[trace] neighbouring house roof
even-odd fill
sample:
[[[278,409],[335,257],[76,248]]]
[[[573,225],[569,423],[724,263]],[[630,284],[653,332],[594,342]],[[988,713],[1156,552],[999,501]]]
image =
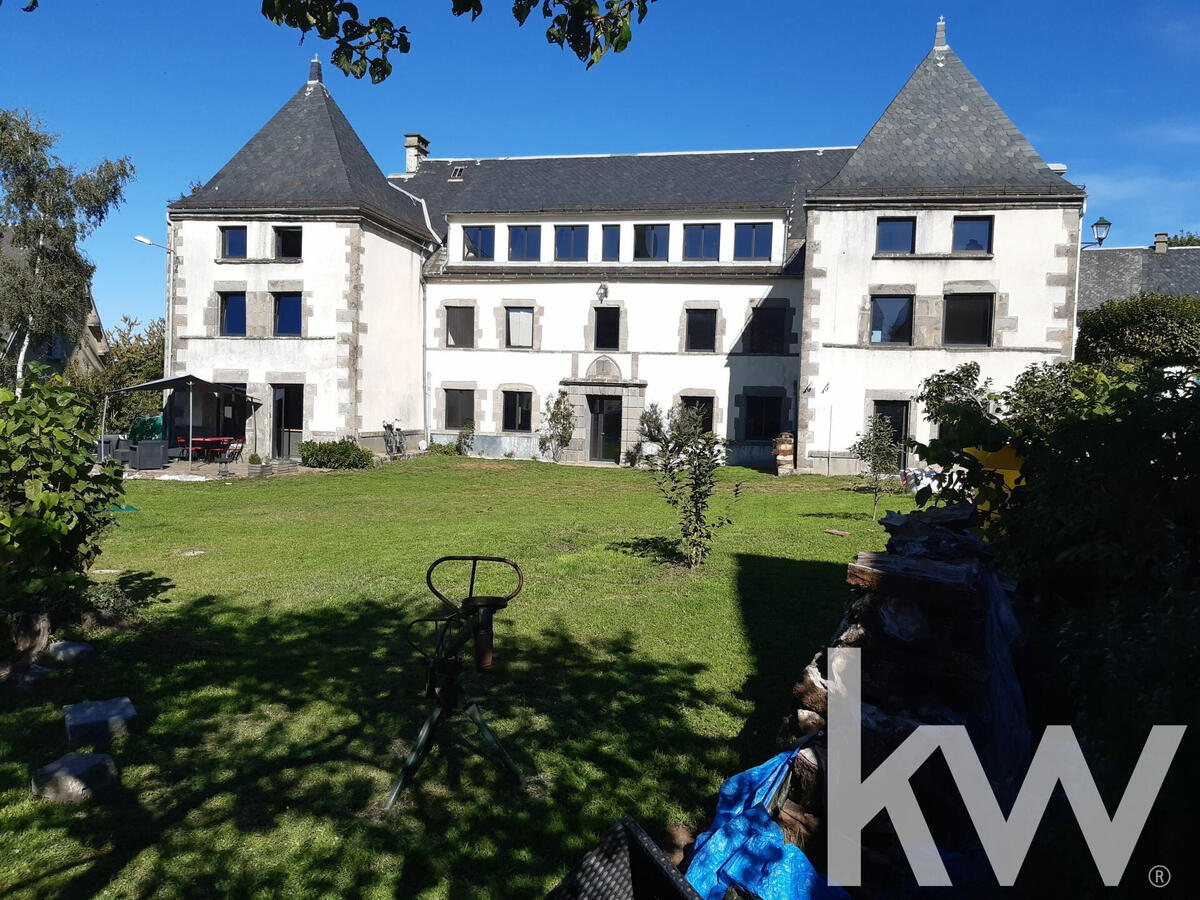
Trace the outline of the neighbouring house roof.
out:
[[[392,176],[392,182],[426,201],[434,228],[445,234],[445,216],[453,214],[636,213],[738,210],[792,212],[788,238],[795,240],[803,238],[804,216],[798,211],[805,191],[826,182],[844,164],[852,148],[711,152],[475,159],[424,159],[412,175]],[[461,180],[450,177],[461,167]]]
[[[830,181],[809,193],[811,199],[884,197],[991,196],[1051,195],[1083,198],[1084,191],[1051,169],[946,43],[944,23],[939,22],[933,47],[842,168]]]
[[[320,62],[311,62],[309,81],[248,141],[216,175],[194,193],[168,205],[172,211],[355,211],[425,240],[430,237],[421,203],[391,186],[321,80]]]
[[[1080,271],[1077,307],[1081,310],[1093,309],[1109,300],[1125,298],[1144,291],[1173,295],[1188,295],[1200,297],[1200,247],[1169,247],[1163,252],[1156,252],[1153,247],[1088,249],[1080,254]]]

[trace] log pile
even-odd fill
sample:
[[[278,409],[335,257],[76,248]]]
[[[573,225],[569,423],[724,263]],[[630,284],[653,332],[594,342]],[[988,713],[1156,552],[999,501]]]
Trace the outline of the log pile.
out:
[[[993,700],[998,667],[991,665],[987,648],[991,549],[967,530],[977,524],[977,511],[969,505],[902,514],[889,513],[880,521],[890,535],[886,553],[859,553],[846,572],[850,591],[843,620],[830,642],[831,647],[856,647],[862,651],[862,772],[866,777],[917,727],[923,724],[965,724],[986,761],[986,743],[994,738],[981,724]],[[801,673],[792,691],[792,711],[784,720],[780,739],[788,745],[812,738],[796,757],[786,797],[775,815],[786,836],[822,868],[826,857],[822,825],[825,814],[825,730],[829,691],[826,649],[821,649]],[[937,755],[912,778],[913,788],[942,851],[953,850],[953,840],[974,841],[974,835],[945,765]],[[863,896],[894,896],[911,886],[911,870],[886,816],[879,816],[863,831]]]
[[[773,456],[775,461],[777,475],[788,475],[795,474],[795,440],[793,434],[784,432],[774,439],[773,450]]]

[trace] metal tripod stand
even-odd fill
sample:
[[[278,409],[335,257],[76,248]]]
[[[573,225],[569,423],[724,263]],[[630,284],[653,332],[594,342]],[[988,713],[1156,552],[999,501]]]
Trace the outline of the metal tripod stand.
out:
[[[416,619],[406,629],[406,639],[425,659],[427,668],[425,694],[436,702],[420,731],[417,739],[385,804],[385,809],[391,809],[401,793],[411,782],[431,748],[436,729],[443,719],[460,710],[474,723],[485,746],[503,768],[519,782],[523,781],[523,776],[494,733],[485,722],[477,704],[464,690],[459,680],[463,665],[458,657],[468,643],[473,643],[476,672],[492,668],[493,618],[496,610],[504,608],[523,588],[523,576],[517,564],[504,558],[480,556],[448,556],[436,560],[427,571],[426,581],[430,591],[453,611],[450,616]],[[477,570],[480,562],[508,565],[517,575],[517,587],[506,596],[474,596]],[[433,583],[434,570],[450,560],[471,562],[470,582],[466,596],[456,603],[437,589]],[[412,630],[419,625],[433,625],[436,635],[434,650],[430,654],[411,637]]]

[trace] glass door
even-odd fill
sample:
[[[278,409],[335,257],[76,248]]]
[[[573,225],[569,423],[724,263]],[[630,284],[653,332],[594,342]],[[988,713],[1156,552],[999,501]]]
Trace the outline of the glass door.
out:
[[[622,402],[620,397],[589,396],[588,399],[591,422],[589,448],[591,461],[609,461],[619,463],[620,459],[622,416]]]
[[[273,457],[282,459],[294,457],[297,453],[297,447],[303,438],[303,385],[287,384],[274,386],[274,438]]]

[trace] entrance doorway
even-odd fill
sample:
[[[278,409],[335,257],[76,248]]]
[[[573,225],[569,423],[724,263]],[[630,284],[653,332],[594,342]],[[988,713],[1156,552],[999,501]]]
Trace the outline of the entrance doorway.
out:
[[[903,442],[909,438],[909,401],[877,400],[873,402],[875,415],[882,416],[889,421],[892,427],[892,439]],[[898,453],[897,464],[899,469],[903,470],[907,465],[908,449],[903,449]]]
[[[289,458],[296,455],[298,444],[302,441],[303,427],[304,386],[296,384],[275,385],[273,394],[274,422],[273,456],[277,458]]]
[[[591,422],[589,448],[589,458],[594,461],[608,461],[619,463],[620,459],[622,423],[622,402],[620,397],[588,395],[588,400]]]

